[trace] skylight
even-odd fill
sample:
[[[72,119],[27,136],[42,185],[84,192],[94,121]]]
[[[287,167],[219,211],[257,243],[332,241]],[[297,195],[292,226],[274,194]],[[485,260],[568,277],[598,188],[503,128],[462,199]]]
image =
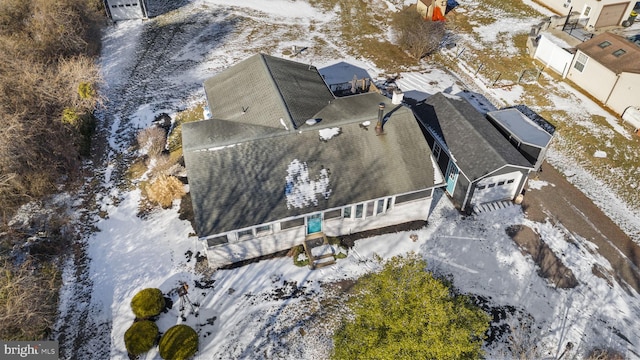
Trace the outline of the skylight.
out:
[[[619,57],[625,54],[626,52],[626,51],[622,49],[617,49],[619,50],[614,51],[612,54],[617,57]]]
[[[605,48],[611,45],[612,44],[608,41],[604,41],[598,44],[599,47],[604,49]]]

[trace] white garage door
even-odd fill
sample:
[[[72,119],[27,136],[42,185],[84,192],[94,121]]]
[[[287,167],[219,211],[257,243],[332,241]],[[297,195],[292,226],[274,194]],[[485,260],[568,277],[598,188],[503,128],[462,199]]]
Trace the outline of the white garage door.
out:
[[[522,176],[521,172],[517,171],[510,173],[487,178],[478,182],[472,199],[472,205],[476,205],[496,201],[507,200],[511,200],[516,196]]]
[[[627,3],[623,3],[607,5],[603,7],[597,20],[595,26],[596,28],[610,26],[614,26],[619,25],[626,9],[629,5],[628,1]]]
[[[107,3],[109,7],[109,10],[114,21],[122,20],[135,19],[139,19],[144,17],[141,1],[143,0],[108,0]]]

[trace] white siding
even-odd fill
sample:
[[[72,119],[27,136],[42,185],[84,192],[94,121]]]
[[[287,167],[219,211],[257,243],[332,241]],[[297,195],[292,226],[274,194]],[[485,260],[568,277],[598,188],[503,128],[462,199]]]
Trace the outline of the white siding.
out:
[[[575,65],[577,60],[585,54],[578,50],[569,70],[567,77],[577,85],[603,103],[605,103],[615,84],[617,77],[612,71],[590,58],[589,58],[581,72]]]
[[[137,19],[141,19],[146,17],[144,13],[144,4],[142,4],[142,0],[107,0],[106,5],[111,15],[112,20],[117,21],[122,20]]]
[[[640,83],[640,74],[630,73],[622,73],[609,97],[606,105],[619,114],[622,114],[628,106],[640,107]]]
[[[517,194],[518,190],[523,174],[518,171],[486,178],[479,181],[476,186],[471,202],[471,206],[495,201],[508,200],[513,200]]]

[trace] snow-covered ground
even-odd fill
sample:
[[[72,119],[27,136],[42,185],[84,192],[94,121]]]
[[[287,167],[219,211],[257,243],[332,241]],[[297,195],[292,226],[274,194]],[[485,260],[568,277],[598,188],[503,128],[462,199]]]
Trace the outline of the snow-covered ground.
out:
[[[144,218],[138,217],[140,192],[119,187],[123,175],[118,163],[129,150],[132,133],[149,125],[157,113],[166,112],[171,115],[203,100],[202,81],[267,46],[275,56],[294,45],[313,47],[317,38],[327,41],[322,57],[310,50],[294,59],[321,68],[344,60],[374,74],[381,73],[371,62],[346,56],[347,50],[332,42],[319,29],[336,21],[335,15],[318,10],[301,0],[246,0],[240,7],[230,0],[195,0],[167,14],[145,21],[120,22],[106,30],[101,64],[105,81],[104,94],[110,99],[101,116],[104,130],[109,133],[109,147],[104,164],[96,164],[95,177],[103,184],[97,200],[104,217],[95,219],[98,230],[87,239],[88,265],[84,290],[91,296],[79,295],[78,278],[71,264],[64,274],[58,334],[65,334],[61,349],[64,358],[127,358],[123,335],[135,318],[130,308],[130,300],[141,288],[157,287],[167,294],[185,281],[190,287],[190,299],[198,313],[194,315],[188,305],[182,313],[180,300],[174,295],[175,305],[157,321],[161,331],[181,322],[192,326],[200,335],[198,359],[266,359],[279,358],[296,359],[327,358],[331,348],[332,321],[324,309],[334,302],[325,284],[356,278],[379,267],[376,257],[386,258],[413,250],[423,255],[435,273],[452,276],[457,289],[487,298],[492,306],[509,308],[512,314],[529,314],[535,320],[530,335],[541,347],[540,355],[554,360],[570,341],[575,347],[565,358],[579,358],[594,347],[614,348],[630,358],[640,358],[639,308],[638,294],[592,274],[594,264],[608,270],[612,266],[591,247],[590,243],[548,223],[534,223],[526,219],[518,206],[464,218],[456,211],[443,193],[437,193],[428,227],[419,231],[384,235],[358,241],[345,259],[316,271],[294,266],[291,258],[277,258],[214,273],[210,278],[196,270],[196,254],[201,248],[188,221],[178,220],[177,205],[168,210],[156,210]],[[557,289],[537,275],[533,260],[523,255],[504,230],[519,223],[536,230],[575,275],[580,285],[568,290]],[[571,178],[629,233],[638,235],[640,219],[592,176],[553,150],[549,160],[563,171],[575,174]],[[408,97],[425,97],[439,91],[457,94],[465,88],[453,74],[435,68],[419,73],[405,73],[399,83]],[[522,92],[516,87],[512,91],[489,89],[476,85],[496,98],[517,104]],[[573,110],[608,115],[583,95],[577,95],[582,101]],[[291,40],[281,25],[303,24],[310,30]],[[490,358],[508,358],[504,344],[487,349]],[[254,34],[247,22],[272,29],[271,33]],[[533,183],[530,191],[542,191],[553,184]],[[156,359],[160,357],[155,349],[141,358]],[[490,102],[477,98],[475,105],[491,107]],[[95,332],[79,328],[93,326]],[[495,26],[512,26],[498,21]],[[415,233],[417,241],[409,239]]]

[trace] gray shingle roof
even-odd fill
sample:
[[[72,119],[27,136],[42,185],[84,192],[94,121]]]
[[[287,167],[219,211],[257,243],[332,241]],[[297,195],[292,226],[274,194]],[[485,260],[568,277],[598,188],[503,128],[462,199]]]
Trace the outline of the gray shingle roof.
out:
[[[510,165],[531,168],[530,164],[491,124],[487,119],[462,97],[440,93],[436,93],[414,107],[414,112],[421,123],[440,137],[452,154],[462,172],[473,181],[506,165]]]
[[[203,237],[299,215],[382,197],[416,191],[433,187],[436,178],[428,146],[411,111],[405,107],[391,105],[388,99],[378,94],[370,93],[335,100],[314,116],[323,119],[315,125],[301,125],[298,131],[272,130],[258,125],[236,124],[230,121],[216,119],[183,124],[184,153],[195,216],[196,230],[199,236]],[[315,195],[316,205],[311,200],[305,207],[288,206],[287,190],[290,185],[287,181],[288,168],[297,161],[307,165],[310,182],[321,181],[323,170],[328,174],[329,197],[319,191]],[[378,105],[381,101],[387,104],[386,113],[392,113],[385,125],[385,135],[377,136],[374,129],[377,119]],[[320,130],[338,127],[340,132],[329,139],[320,137]],[[229,141],[223,134],[228,134],[234,141]],[[239,131],[251,134],[239,136]],[[213,130],[214,135],[204,134]]]
[[[204,82],[204,87],[212,117],[216,119],[231,120],[268,127],[296,129],[335,98],[314,66],[261,54],[257,54],[229,68]]]

